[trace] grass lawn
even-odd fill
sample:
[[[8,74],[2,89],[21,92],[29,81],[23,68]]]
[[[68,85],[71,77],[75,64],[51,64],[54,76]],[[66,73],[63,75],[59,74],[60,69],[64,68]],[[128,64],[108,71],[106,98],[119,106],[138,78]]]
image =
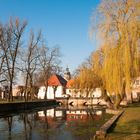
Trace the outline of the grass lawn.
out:
[[[106,140],[140,140],[140,103],[138,104],[139,103],[132,105],[125,109],[125,111],[121,117],[119,119],[116,124],[116,125],[113,130],[109,133],[108,134],[106,138]]]

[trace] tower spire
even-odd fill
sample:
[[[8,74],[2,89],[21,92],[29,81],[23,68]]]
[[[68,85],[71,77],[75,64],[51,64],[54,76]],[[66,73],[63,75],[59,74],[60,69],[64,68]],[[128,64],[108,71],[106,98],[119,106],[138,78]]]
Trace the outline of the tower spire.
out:
[[[69,70],[69,67],[67,66],[65,71],[64,74],[64,79],[67,80],[67,81],[71,79],[71,74]]]

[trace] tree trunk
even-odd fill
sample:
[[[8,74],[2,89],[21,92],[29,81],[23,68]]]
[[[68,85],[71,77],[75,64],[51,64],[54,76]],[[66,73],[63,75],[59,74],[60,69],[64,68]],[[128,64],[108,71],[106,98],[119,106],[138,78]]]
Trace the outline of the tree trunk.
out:
[[[48,89],[48,85],[47,83],[45,87],[46,89],[45,90],[44,99],[47,99],[47,93]]]
[[[86,96],[88,99],[89,92],[87,88],[86,91]]]
[[[127,103],[132,103],[133,101],[132,97],[132,93],[130,92],[126,92],[126,95]]]
[[[120,104],[123,98],[122,99],[120,94],[116,94],[115,102],[114,107],[116,109],[118,109],[120,106]]]
[[[9,95],[8,100],[10,103],[11,99],[13,101],[12,88],[12,82],[10,82],[10,86],[8,91]]]
[[[45,91],[44,98],[46,101],[47,97],[47,87],[44,88],[46,88]]]
[[[24,94],[24,98],[26,102],[27,100],[27,95],[28,97],[27,92],[28,81],[29,77],[27,72],[25,85]]]
[[[115,108],[114,107],[114,106],[110,98],[107,94],[107,92],[105,88],[103,91],[103,98],[106,102],[107,107],[111,109]]]
[[[56,85],[53,89],[54,89],[54,100],[56,97],[55,93],[56,94],[57,87]]]

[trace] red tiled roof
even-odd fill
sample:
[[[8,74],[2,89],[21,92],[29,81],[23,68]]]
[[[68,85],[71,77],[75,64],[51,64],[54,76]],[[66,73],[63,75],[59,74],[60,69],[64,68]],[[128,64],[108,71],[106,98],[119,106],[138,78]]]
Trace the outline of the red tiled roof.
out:
[[[68,81],[66,86],[67,88],[71,88],[73,83],[74,83],[74,80],[72,79]]]
[[[66,86],[67,82],[62,76],[56,74],[54,75],[53,75],[49,78],[48,83],[49,86]]]

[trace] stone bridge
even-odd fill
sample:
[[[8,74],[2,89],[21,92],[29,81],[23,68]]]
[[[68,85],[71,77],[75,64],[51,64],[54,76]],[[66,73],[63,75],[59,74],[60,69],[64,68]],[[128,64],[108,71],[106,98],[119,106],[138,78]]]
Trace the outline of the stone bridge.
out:
[[[103,99],[99,98],[94,98],[84,97],[86,98],[80,97],[69,97],[71,98],[66,97],[58,98],[57,96],[56,101],[60,103],[60,104],[69,105],[75,105],[73,106],[80,105],[106,105],[106,103]]]

